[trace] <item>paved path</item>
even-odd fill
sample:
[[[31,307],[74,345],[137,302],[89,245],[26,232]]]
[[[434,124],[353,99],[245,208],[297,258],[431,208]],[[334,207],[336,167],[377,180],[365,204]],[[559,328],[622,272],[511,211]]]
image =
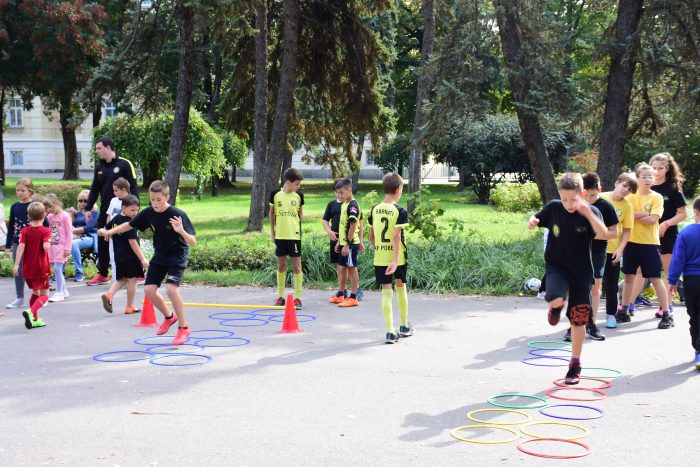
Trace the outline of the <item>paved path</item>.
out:
[[[467,422],[466,412],[487,407],[486,398],[506,391],[543,395],[555,378],[564,377],[562,368],[540,368],[522,364],[530,341],[560,338],[565,329],[563,324],[552,330],[546,323],[543,302],[532,298],[507,298],[410,295],[411,318],[418,332],[394,346],[384,344],[378,293],[369,292],[359,308],[341,311],[325,303],[326,292],[306,290],[303,311],[318,318],[303,325],[301,335],[278,335],[279,323],[243,328],[224,327],[206,315],[222,310],[189,309],[193,329],[227,329],[252,342],[246,346],[205,350],[212,362],[193,367],[161,367],[143,361],[131,363],[96,363],[90,357],[101,352],[141,348],[132,340],[153,334],[153,330],[131,327],[138,317],[104,313],[98,299],[104,289],[71,283],[71,298],[41,310],[48,327],[27,331],[16,309],[0,320],[0,465],[140,466],[405,465],[541,465],[548,461],[519,453],[515,444],[479,445],[453,440],[448,431]],[[594,448],[591,457],[574,461],[578,465],[696,465],[699,427],[700,374],[690,366],[691,353],[684,308],[678,307],[676,328],[658,331],[651,311],[641,311],[631,324],[608,334],[607,342],[586,342],[583,365],[617,368],[626,374],[613,382],[608,399],[590,404],[605,410],[605,417],[580,423],[592,431],[584,441]],[[186,301],[259,304],[271,302],[271,289],[183,287]],[[0,279],[0,303],[9,303],[12,289],[9,279]],[[538,433],[567,436],[573,432],[560,427],[539,427]],[[471,435],[493,440],[501,434],[466,432]],[[529,410],[535,420],[553,420]],[[116,299],[117,309],[123,307],[123,294]]]

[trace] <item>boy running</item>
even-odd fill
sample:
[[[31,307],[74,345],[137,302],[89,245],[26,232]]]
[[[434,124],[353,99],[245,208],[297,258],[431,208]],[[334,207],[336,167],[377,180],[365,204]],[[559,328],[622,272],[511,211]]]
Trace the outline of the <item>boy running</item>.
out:
[[[278,296],[273,305],[281,306],[285,305],[285,293],[287,262],[287,255],[291,258],[293,274],[293,281],[295,293],[294,306],[298,309],[302,309],[301,294],[303,279],[301,260],[301,226],[303,215],[304,196],[300,189],[301,182],[303,178],[298,169],[290,168],[284,172],[284,183],[283,187],[272,192],[270,198],[269,219],[272,239],[276,246],[277,268],[277,280]]]
[[[29,329],[46,326],[45,322],[38,317],[38,310],[48,301],[50,268],[48,252],[50,248],[51,230],[43,225],[46,214],[46,210],[43,204],[39,202],[31,202],[27,209],[27,213],[30,225],[21,229],[13,270],[13,275],[17,277],[21,266],[23,276],[28,286],[33,291],[29,302],[30,308],[22,312],[25,319],[25,327]]]
[[[567,306],[566,316],[570,319],[572,330],[572,356],[564,383],[570,385],[578,384],[580,379],[581,365],[580,361],[585,333],[585,326],[589,323],[591,312],[591,287],[593,283],[593,269],[591,257],[591,242],[595,236],[603,237],[607,231],[598,210],[581,197],[583,185],[581,174],[565,173],[557,184],[561,200],[553,200],[546,204],[542,210],[528,220],[528,228],[545,227],[550,230],[545,257],[547,281],[546,300],[549,304],[548,321],[552,327],[559,322],[562,309]]]
[[[631,232],[634,225],[634,211],[631,203],[626,197],[637,192],[637,182],[635,176],[629,173],[623,173],[618,177],[613,191],[602,193],[601,196],[612,204],[618,219],[618,229],[616,237],[608,241],[606,252],[606,261],[603,279],[603,287],[606,293],[606,327],[612,329],[617,327],[616,315],[618,310],[619,279],[621,270],[621,260]]]
[[[185,212],[168,204],[169,197],[169,185],[165,182],[157,179],[149,187],[150,207],[145,208],[131,220],[108,230],[100,228],[99,235],[112,236],[128,232],[133,229],[141,231],[150,228],[153,232],[154,255],[150,261],[144,287],[144,291],[155,307],[163,313],[164,319],[157,331],[157,335],[165,334],[175,322],[179,322],[178,331],[173,341],[173,345],[181,345],[186,341],[191,332],[186,320],[183,300],[179,292],[179,287],[188,264],[190,246],[196,245],[195,230]],[[165,279],[167,293],[173,306],[174,313],[169,310],[158,289]]]
[[[362,216],[359,204],[354,198],[352,188],[352,180],[345,178],[338,181],[335,187],[341,200],[343,200],[339,222],[339,233],[338,242],[335,248],[339,255],[339,265],[341,269],[341,280],[339,284],[339,292],[344,291],[347,279],[349,279],[351,288],[350,296],[338,304],[339,307],[353,307],[359,304],[357,296],[359,284],[358,263],[358,254],[365,249],[360,234],[360,223]]]
[[[406,282],[407,272],[407,257],[404,230],[408,225],[408,212],[402,207],[397,204],[402,195],[403,183],[402,177],[396,173],[387,173],[382,180],[383,190],[385,194],[384,201],[376,205],[371,209],[368,221],[370,228],[370,242],[375,251],[374,257],[375,277],[377,282],[382,288],[381,306],[384,317],[386,328],[385,343],[394,344],[402,337],[407,337],[413,335],[414,329],[408,319],[408,302]],[[396,288],[401,324],[398,330],[394,329],[392,304],[393,298],[392,281],[396,278]]]

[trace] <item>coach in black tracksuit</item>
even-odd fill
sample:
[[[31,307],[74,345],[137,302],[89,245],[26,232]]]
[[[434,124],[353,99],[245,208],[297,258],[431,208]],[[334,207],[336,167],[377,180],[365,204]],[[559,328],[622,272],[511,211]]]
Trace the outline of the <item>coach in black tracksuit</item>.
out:
[[[130,192],[138,197],[139,193],[134,166],[130,161],[116,155],[114,143],[110,137],[101,137],[96,143],[95,150],[101,159],[95,168],[94,176],[85,210],[91,210],[99,195],[100,199],[100,208],[98,222],[98,229],[106,226],[107,210],[110,202],[114,197],[112,186],[115,180],[121,177],[125,178],[130,184]],[[109,258],[109,243],[101,240],[98,243],[98,261],[99,275],[103,278],[108,278]]]

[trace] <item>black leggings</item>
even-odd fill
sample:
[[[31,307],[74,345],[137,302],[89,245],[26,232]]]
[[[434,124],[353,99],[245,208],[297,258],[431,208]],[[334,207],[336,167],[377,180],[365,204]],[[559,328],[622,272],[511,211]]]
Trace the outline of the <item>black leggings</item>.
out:
[[[684,276],[683,280],[685,293],[685,301],[687,312],[690,318],[689,321],[690,327],[691,343],[696,352],[700,352],[700,276]]]
[[[606,315],[616,315],[618,308],[618,300],[619,286],[618,286],[621,268],[620,262],[614,263],[612,261],[612,254],[608,253],[606,255],[606,263],[603,278],[602,287],[605,291],[606,297]]]
[[[109,249],[109,242],[105,241],[104,238],[98,238],[98,261],[97,266],[100,274],[104,277],[108,277],[109,271],[110,260]],[[106,226],[107,220],[107,212],[100,212],[98,219],[98,228],[102,228]]]

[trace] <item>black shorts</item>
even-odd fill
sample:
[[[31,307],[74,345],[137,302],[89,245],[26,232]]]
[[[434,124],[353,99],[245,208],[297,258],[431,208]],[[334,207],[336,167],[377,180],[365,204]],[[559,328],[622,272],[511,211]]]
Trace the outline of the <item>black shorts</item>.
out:
[[[337,243],[337,241],[330,240],[330,259],[331,263],[336,264],[340,261],[339,260],[340,254],[334,250]]]
[[[177,286],[181,284],[184,274],[186,268],[179,266],[168,266],[151,263],[148,268],[144,286],[153,285],[160,286],[164,279],[167,284],[173,284]]]
[[[664,255],[665,254],[672,254],[678,235],[678,233],[676,230],[672,231],[669,228],[663,237],[660,237],[660,254]]]
[[[345,267],[358,267],[359,244],[357,245],[350,245],[349,250],[349,254],[346,256],[342,256],[342,247],[340,248],[341,252],[339,258],[338,265]]]
[[[566,316],[574,326],[588,325],[591,316],[592,307],[591,298],[591,287],[583,285],[573,284],[562,274],[551,271],[547,271],[547,287],[545,300],[548,302],[558,298],[567,299],[568,296]]]
[[[279,257],[289,256],[290,257],[301,257],[301,240],[275,240],[276,250],[276,256]]]
[[[117,280],[142,277],[144,276],[144,271],[142,265],[137,259],[136,261],[118,262],[115,263],[116,268],[116,272],[115,272]]]
[[[660,255],[659,246],[647,244],[640,244],[628,242],[624,250],[622,270],[625,275],[636,274],[638,268],[641,268],[643,277],[648,278],[661,278],[662,265]]]
[[[386,275],[386,270],[388,266],[375,266],[375,279],[378,284],[389,284],[393,283],[393,279],[401,280],[403,283],[407,283],[407,265],[405,264],[397,267],[396,271],[391,275]]]
[[[598,279],[602,278],[604,273],[606,262],[606,253],[604,249],[601,253],[592,252],[591,256],[592,260],[594,278]]]

